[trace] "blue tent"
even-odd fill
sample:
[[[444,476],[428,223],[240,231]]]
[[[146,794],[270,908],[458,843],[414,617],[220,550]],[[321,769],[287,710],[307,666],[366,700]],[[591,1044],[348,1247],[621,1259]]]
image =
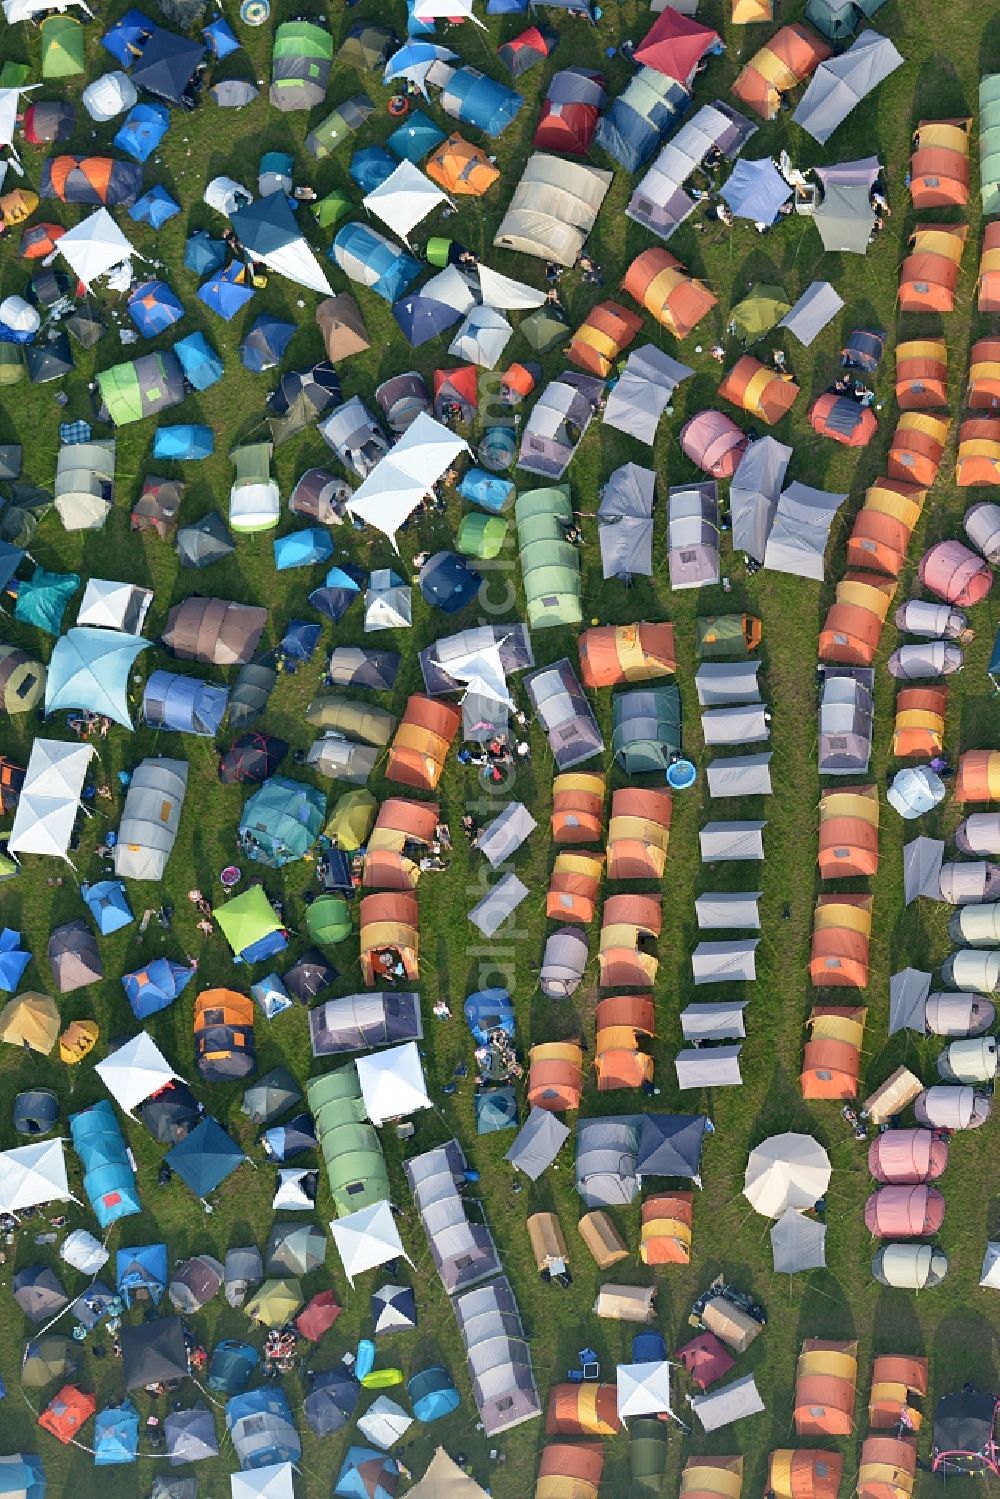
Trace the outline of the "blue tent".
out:
[[[407,35],[412,38],[435,32],[435,18],[422,19],[416,15],[416,7],[415,0],[407,0]]]
[[[126,69],[130,69],[135,60],[135,55],[129,51],[129,45],[136,46],[144,33],[153,34],[157,28],[156,23],[136,9],[130,9],[101,37],[102,46]]]
[[[368,194],[383,184],[396,168],[397,164],[392,155],[382,146],[374,145],[356,150],[351,157],[348,170],[353,181],[364,194]]]
[[[142,1212],[134,1174],[128,1156],[124,1138],[109,1100],[104,1099],[86,1110],[70,1116],[70,1127],[73,1144],[84,1170],[84,1188],[102,1230],[108,1228],[119,1219]]]
[[[418,165],[445,137],[444,132],[422,111],[416,110],[387,138],[386,145],[399,158]],[[430,27],[433,31],[433,22]]]
[[[220,16],[202,29],[202,34],[205,38],[215,58],[221,60],[240,48],[240,42],[225,19]]]
[[[316,1148],[317,1141],[311,1114],[303,1113],[295,1116],[286,1123],[268,1129],[261,1137],[261,1144],[267,1156],[272,1160],[282,1162],[292,1159],[298,1155]]]
[[[738,159],[732,174],[720,190],[720,195],[732,210],[735,216],[768,225],[774,223],[783,204],[790,198],[793,190],[780,173],[771,159],[750,160]]]
[[[106,936],[128,925],[135,919],[128,902],[123,881],[105,880],[94,884],[84,883],[80,888],[81,895],[91,913],[101,935]]]
[[[295,663],[309,661],[318,643],[322,627],[311,622],[291,619],[282,638],[279,648],[286,661]]]
[[[311,527],[292,532],[273,541],[275,567],[279,571],[311,566],[327,561],[334,553],[334,546],[328,531],[321,527]]]
[[[222,1340],[212,1351],[206,1382],[209,1389],[229,1395],[236,1395],[246,1389],[260,1361],[257,1351],[250,1345],[233,1340]]]
[[[291,1008],[294,1003],[277,974],[272,972],[250,986],[251,997],[255,999],[267,1019],[272,1019],[277,1015]]]
[[[148,338],[156,337],[184,316],[184,306],[169,286],[162,280],[155,279],[139,284],[130,294],[127,309],[141,336]]]
[[[242,1472],[285,1462],[296,1462],[301,1455],[301,1445],[284,1392],[273,1385],[268,1388],[259,1388],[234,1397],[227,1401],[225,1409],[226,1425]]]
[[[228,689],[191,677],[160,670],[151,674],[146,684],[143,701],[143,718],[147,726],[213,738],[220,729],[228,703]]]
[[[514,496],[514,482],[477,467],[472,467],[465,472],[457,491],[467,500],[492,513],[502,513]]]
[[[40,1457],[34,1454],[19,1453],[4,1458],[0,1466],[0,1495],[5,1499],[45,1499],[46,1487],[46,1478]]]
[[[464,313],[447,303],[437,300],[418,291],[407,295],[393,303],[392,310],[394,318],[411,347],[417,347],[442,334],[462,318]]]
[[[240,345],[241,360],[245,368],[254,373],[261,373],[277,366],[297,329],[294,323],[285,322],[270,314],[262,314],[254,323]]]
[[[475,1093],[475,1110],[477,1134],[483,1135],[518,1127],[518,1113],[516,1096],[512,1087],[505,1086]]]
[[[457,553],[441,552],[432,555],[420,570],[418,584],[425,601],[432,606],[450,614],[458,611],[474,598],[482,581],[481,576],[464,557]]]
[[[322,587],[310,593],[308,601],[318,612],[336,623],[360,594],[365,580],[365,574],[357,569],[334,566],[327,574]]]
[[[153,457],[159,459],[188,460],[198,460],[210,457],[214,449],[214,437],[211,427],[194,424],[180,424],[172,426],[159,427],[155,435]]]
[[[528,10],[529,0],[488,0],[486,11],[487,15],[497,15],[517,13],[522,13]]]
[[[464,1002],[464,1016],[477,1046],[486,1046],[491,1032],[501,1030],[508,1038],[513,1039],[515,1032],[515,1020],[514,1007],[508,991],[499,987],[491,987],[472,993]]]
[[[598,122],[594,134],[594,143],[600,146],[629,172],[634,173],[651,157],[690,105],[692,96],[679,82],[651,68],[643,67],[631,81],[623,93],[612,102]]]
[[[56,641],[49,664],[45,692],[45,712],[49,715],[66,709],[85,709],[104,715],[125,728],[132,729],[128,698],[130,675],[135,659],[152,643],[142,637],[115,630],[77,625]]]
[[[351,278],[361,282],[390,303],[400,298],[419,276],[421,268],[417,261],[398,246],[364,224],[352,221],[339,230],[332,243],[330,256]]]
[[[234,261],[228,268],[212,276],[199,287],[197,295],[204,305],[226,321],[230,321],[254,295],[254,286],[241,279],[247,274],[242,262]]]
[[[172,1169],[198,1197],[203,1197],[217,1188],[247,1157],[216,1120],[209,1116],[204,1118],[186,1138],[171,1148],[165,1159]]]
[[[352,1445],[345,1456],[333,1493],[343,1499],[392,1499],[398,1483],[399,1469],[395,1460],[387,1453],[370,1448]]]
[[[59,635],[64,614],[70,599],[80,586],[81,578],[75,573],[54,573],[38,566],[30,579],[19,580],[14,611],[15,618],[55,636]]]
[[[443,1366],[431,1366],[412,1375],[407,1381],[407,1390],[416,1420],[427,1423],[441,1419],[455,1411],[460,1403],[460,1396],[449,1372]]]
[[[224,372],[223,360],[211,347],[201,332],[195,332],[174,344],[174,352],[179,360],[187,381],[195,390],[202,391],[209,388],[220,380]]]
[[[170,126],[170,112],[164,104],[137,103],[131,110],[113,138],[112,145],[137,161],[144,164],[160,144]]]
[[[206,230],[202,229],[191,234],[186,241],[184,255],[184,266],[200,277],[208,275],[224,266],[226,258],[226,246],[222,240],[213,238]]]
[[[126,1306],[130,1307],[138,1301],[145,1301],[158,1304],[166,1288],[169,1276],[166,1244],[158,1243],[119,1249],[116,1255],[116,1289]]]
[[[524,102],[523,98],[514,90],[469,66],[456,68],[440,96],[439,103],[446,112],[461,122],[479,129],[491,137],[498,137],[516,117]]]
[[[20,932],[5,927],[0,933],[0,989],[11,993],[15,992],[21,977],[31,960],[31,953],[22,949]]]
[[[142,967],[130,973],[122,975],[121,981],[135,1018],[141,1021],[170,1005],[181,993],[193,977],[195,970],[191,967],[160,956],[152,960]]]
[[[97,1412],[93,1440],[95,1466],[102,1466],[131,1463],[136,1460],[139,1440],[139,1414],[135,1406],[127,1399],[119,1404]]]
[[[17,570],[26,553],[24,548],[14,546],[4,541],[0,541],[0,592],[2,592]]]
[[[148,224],[153,230],[158,230],[171,218],[180,212],[180,206],[162,185],[157,184],[140,197],[129,210],[129,218],[134,222]]]

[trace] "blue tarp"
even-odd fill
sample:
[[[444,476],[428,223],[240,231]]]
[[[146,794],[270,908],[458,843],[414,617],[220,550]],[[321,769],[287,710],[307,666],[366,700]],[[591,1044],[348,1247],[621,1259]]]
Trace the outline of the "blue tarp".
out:
[[[84,1189],[102,1230],[106,1229],[119,1219],[142,1212],[134,1174],[128,1158],[125,1142],[110,1101],[102,1100],[90,1108],[69,1117],[73,1144],[84,1169]]]
[[[35,1454],[20,1453],[6,1458],[0,1468],[0,1495],[5,1499],[45,1499],[46,1489],[46,1478],[41,1459]]]
[[[211,277],[199,287],[197,295],[204,305],[226,321],[230,321],[246,304],[254,294],[253,286],[237,279],[245,275],[245,268],[241,262],[235,260],[228,268]]]
[[[220,17],[201,29],[202,33],[216,60],[221,60],[240,48],[240,42],[225,19]]]
[[[421,268],[417,261],[399,247],[359,222],[350,222],[335,235],[329,256],[354,280],[360,279],[378,295],[390,303],[401,298],[420,274]],[[346,263],[360,262],[368,273],[362,278],[356,277]]]
[[[440,96],[438,101],[447,112],[458,120],[481,130],[493,138],[498,137],[516,117],[525,101],[516,91],[468,66],[463,66],[456,69]]]
[[[153,457],[157,459],[190,460],[203,459],[211,456],[214,449],[214,437],[211,427],[194,424],[179,424],[158,428],[154,440]]]
[[[0,989],[10,993],[15,993],[21,977],[31,960],[31,953],[22,949],[20,932],[5,927],[0,933]]]
[[[160,144],[170,126],[170,112],[164,104],[137,103],[131,110],[113,138],[112,145],[140,163],[145,163]]]
[[[226,259],[226,246],[222,240],[213,238],[206,230],[198,230],[189,236],[185,244],[184,259],[184,266],[199,276],[209,275],[223,266]]]
[[[127,306],[128,313],[141,335],[146,338],[156,337],[184,316],[184,307],[180,300],[168,285],[161,280],[151,280],[138,285],[131,294]]]
[[[180,994],[194,975],[195,970],[191,967],[159,956],[138,969],[122,976],[121,980],[129,1003],[135,1018],[140,1021],[169,1006]]]
[[[81,896],[88,907],[101,935],[106,936],[130,924],[135,919],[126,896],[124,882],[115,880],[105,880],[92,884],[84,883],[80,888]]]
[[[97,1412],[93,1439],[95,1467],[130,1463],[136,1460],[139,1440],[139,1415],[135,1406],[127,1399],[119,1404]]]
[[[195,332],[174,344],[174,351],[181,364],[186,380],[195,390],[202,391],[219,382],[224,372],[223,360],[211,347],[201,332]]]
[[[349,165],[349,175],[361,191],[365,194],[372,192],[388,179],[396,168],[397,164],[392,155],[382,146],[374,145],[359,149],[352,155]]]
[[[134,222],[148,224],[153,230],[158,230],[170,219],[180,212],[180,206],[172,197],[163,186],[158,184],[151,188],[136,201],[129,210],[129,218]]]
[[[472,994],[464,1002],[464,1016],[477,1046],[485,1046],[492,1031],[500,1030],[511,1039],[515,1036],[515,1016],[513,1003],[507,990],[499,987],[490,987]]]
[[[217,1188],[247,1157],[216,1120],[210,1116],[203,1119],[187,1137],[171,1148],[165,1158],[171,1168],[197,1196],[203,1197]]]
[[[328,531],[321,527],[312,527],[293,532],[274,540],[273,545],[275,567],[279,571],[315,565],[327,561],[334,553],[334,546]]]
[[[116,1290],[127,1306],[132,1306],[139,1295],[157,1305],[165,1290],[168,1279],[168,1266],[167,1249],[165,1243],[157,1243],[117,1250],[116,1259]]]
[[[792,189],[769,158],[750,161],[743,159],[738,160],[731,176],[721,188],[720,195],[732,210],[735,216],[768,225],[774,223],[782,206],[792,195]]]
[[[228,704],[228,690],[193,677],[159,670],[150,675],[145,688],[143,703],[143,717],[147,726],[214,738],[221,726]]]
[[[445,133],[425,114],[417,109],[387,138],[386,145],[399,159],[418,164],[439,144],[445,139]],[[429,29],[433,30],[433,21]]]

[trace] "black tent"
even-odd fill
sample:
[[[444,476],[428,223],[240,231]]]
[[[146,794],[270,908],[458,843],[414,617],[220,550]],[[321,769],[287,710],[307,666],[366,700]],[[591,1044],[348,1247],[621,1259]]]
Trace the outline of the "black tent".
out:
[[[399,653],[380,649],[345,646],[334,648],[329,659],[328,674],[332,685],[363,687],[379,690],[390,690],[394,685],[401,662]]]
[[[197,1099],[187,1084],[178,1079],[174,1079],[135,1109],[136,1114],[156,1141],[163,1144],[174,1144],[187,1137],[198,1123],[201,1117]]]
[[[1000,1476],[1000,1455],[995,1432],[998,1404],[995,1395],[965,1388],[960,1392],[942,1396],[935,1410],[931,1470],[946,1476]]]
[[[317,948],[309,948],[282,976],[282,981],[289,994],[301,1003],[307,1005],[325,988],[331,983],[337,972],[324,958]]]
[[[181,1317],[159,1318],[136,1326],[123,1326],[120,1335],[125,1383],[125,1388],[130,1391],[155,1383],[167,1384],[185,1378],[188,1373],[188,1363]]]
[[[94,306],[88,301],[83,301],[76,311],[64,319],[63,325],[85,350],[94,347],[107,330],[107,326]]]
[[[176,105],[181,103],[185,90],[205,55],[204,44],[157,27],[152,37],[146,44],[130,75],[134,86]]]
[[[219,778],[225,785],[240,782],[260,784],[273,775],[288,752],[289,746],[287,742],[275,736],[249,732],[239,737],[221,757],[219,765]]]
[[[43,344],[25,346],[25,357],[30,380],[34,385],[61,379],[76,367],[67,335],[61,331],[54,340]]]

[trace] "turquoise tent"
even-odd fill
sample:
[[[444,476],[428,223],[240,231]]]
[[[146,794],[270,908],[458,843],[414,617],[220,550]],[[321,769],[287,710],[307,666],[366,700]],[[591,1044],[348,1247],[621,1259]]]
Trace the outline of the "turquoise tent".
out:
[[[108,629],[89,627],[74,627],[57,641],[51,657],[46,684],[45,711],[47,715],[66,709],[86,709],[107,717],[128,729],[133,728],[128,705],[129,677],[134,660],[151,642],[135,635]]]
[[[214,1190],[247,1158],[242,1150],[213,1117],[207,1115],[190,1134],[173,1146],[165,1158],[174,1172],[200,1197],[204,1197]]]
[[[204,391],[222,378],[224,367],[221,358],[211,347],[202,332],[194,332],[174,345],[174,352],[181,364],[185,379],[196,391]]]
[[[19,582],[14,613],[17,620],[40,629],[54,636],[59,634],[64,613],[70,599],[80,586],[80,576],[74,573],[56,574],[38,566],[30,579]]]
[[[0,1495],[5,1499],[45,1499],[46,1479],[41,1460],[36,1454],[17,1453],[0,1457]]]
[[[249,857],[272,867],[280,867],[289,862],[303,858],[320,834],[326,811],[325,797],[317,789],[281,776],[275,776],[266,781],[249,799],[244,808],[238,832],[240,844]]]
[[[95,1466],[117,1465],[134,1462],[137,1458],[139,1434],[139,1414],[132,1402],[126,1399],[97,1413],[93,1441]]]
[[[121,1218],[142,1212],[135,1180],[124,1140],[111,1103],[106,1099],[81,1112],[70,1116],[70,1127],[73,1144],[84,1170],[84,1188],[102,1230],[106,1229]]]

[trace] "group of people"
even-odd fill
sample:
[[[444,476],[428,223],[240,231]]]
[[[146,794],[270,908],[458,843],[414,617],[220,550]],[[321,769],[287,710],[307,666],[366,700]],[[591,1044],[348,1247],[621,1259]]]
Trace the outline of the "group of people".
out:
[[[871,406],[874,402],[875,392],[847,371],[833,383],[832,390],[838,394],[847,395],[856,401],[863,407]]]
[[[277,1376],[294,1372],[297,1361],[297,1335],[294,1327],[286,1326],[282,1328],[270,1328],[264,1346],[264,1376],[273,1378]]]

